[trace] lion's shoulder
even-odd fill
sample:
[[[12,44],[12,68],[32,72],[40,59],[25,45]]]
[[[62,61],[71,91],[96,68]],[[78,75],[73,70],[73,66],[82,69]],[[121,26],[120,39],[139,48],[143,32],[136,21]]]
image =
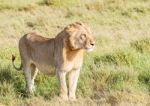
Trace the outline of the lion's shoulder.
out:
[[[24,36],[23,38],[30,41],[45,41],[51,39],[49,38],[44,37],[39,34],[35,33],[29,33],[25,35]]]

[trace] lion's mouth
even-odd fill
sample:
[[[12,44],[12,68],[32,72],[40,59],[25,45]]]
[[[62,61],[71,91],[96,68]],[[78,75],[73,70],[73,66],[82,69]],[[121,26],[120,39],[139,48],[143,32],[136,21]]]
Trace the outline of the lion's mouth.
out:
[[[95,47],[95,44],[94,46],[86,47],[85,49],[88,51],[93,51]]]
[[[93,49],[95,48],[91,48],[86,50],[89,52],[93,51]]]

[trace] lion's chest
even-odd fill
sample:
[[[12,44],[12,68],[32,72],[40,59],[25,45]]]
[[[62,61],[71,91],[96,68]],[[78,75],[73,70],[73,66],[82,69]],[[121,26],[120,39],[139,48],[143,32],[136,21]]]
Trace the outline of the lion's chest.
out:
[[[77,50],[71,51],[65,48],[64,47],[63,52],[62,61],[63,59],[62,64],[60,61],[60,66],[62,67],[60,67],[62,71],[68,72],[72,70],[77,70],[81,68],[83,59],[83,50]]]
[[[77,70],[81,68],[82,64],[82,58],[77,58],[79,59],[76,59],[72,61],[66,61],[63,65],[62,70],[66,72],[68,72],[72,70]]]

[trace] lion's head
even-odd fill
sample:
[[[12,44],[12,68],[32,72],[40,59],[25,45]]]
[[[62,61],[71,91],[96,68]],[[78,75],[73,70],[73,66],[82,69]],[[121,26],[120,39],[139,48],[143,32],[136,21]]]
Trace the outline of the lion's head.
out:
[[[67,26],[64,30],[67,36],[66,39],[67,37],[66,41],[70,44],[68,44],[72,50],[83,49],[89,50],[93,50],[93,49],[95,46],[95,42],[89,27],[85,26],[84,24],[79,22],[74,22],[76,23],[73,23]]]

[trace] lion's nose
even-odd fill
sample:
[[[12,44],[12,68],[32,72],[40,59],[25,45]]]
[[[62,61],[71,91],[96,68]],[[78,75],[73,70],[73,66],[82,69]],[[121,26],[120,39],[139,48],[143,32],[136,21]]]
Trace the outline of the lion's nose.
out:
[[[93,42],[90,44],[93,46],[95,46],[95,43]]]

